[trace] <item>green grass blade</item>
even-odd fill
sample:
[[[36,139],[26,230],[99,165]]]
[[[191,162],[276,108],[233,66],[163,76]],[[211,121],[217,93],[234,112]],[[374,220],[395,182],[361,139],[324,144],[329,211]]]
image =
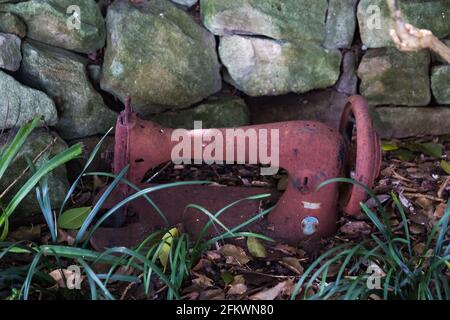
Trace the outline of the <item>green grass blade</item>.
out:
[[[107,132],[100,140],[94,148],[85,164],[85,165],[80,173],[77,178],[71,186],[66,195],[60,208],[60,210],[58,216],[61,215],[64,210],[76,187],[84,174],[94,159],[100,148],[106,138],[113,129],[114,128],[110,128]]]
[[[383,208],[382,204],[376,195],[366,186],[360,182],[356,180],[348,178],[335,178],[324,181],[315,189],[318,190],[330,184],[335,183],[346,183],[351,184],[357,187],[364,189],[367,194],[372,198],[373,198],[379,208],[381,209]]]
[[[35,253],[39,251],[37,250],[24,245],[22,245],[28,241],[22,240],[17,242],[12,243],[8,242],[1,242],[0,245],[1,247],[5,247],[5,248],[0,254],[0,260],[4,258],[8,253],[15,253],[22,254]]]
[[[91,277],[87,277],[88,279],[91,295],[91,300],[95,301],[98,300],[98,294],[96,286],[94,281]]]
[[[23,296],[24,300],[28,300],[30,289],[32,283],[32,279],[35,273],[38,264],[43,253],[39,252],[34,258],[29,268],[27,276],[23,285],[20,292],[19,297],[21,296],[21,295],[23,291]]]
[[[447,205],[447,207],[443,216],[439,221],[438,223],[440,227],[434,250],[434,255],[439,255],[441,251],[443,244],[445,240],[445,237],[449,229],[450,208],[450,205]],[[450,200],[446,203],[450,204]]]
[[[394,270],[394,269],[390,268],[386,276],[385,282],[384,283],[383,296],[384,300],[388,300],[389,288],[390,284],[390,280],[393,274]]]
[[[36,194],[36,198],[42,213],[49,229],[52,241],[55,242],[57,241],[57,229],[51,203],[49,192],[48,180],[48,176],[44,176],[38,184],[35,190]],[[26,156],[26,160],[33,174],[37,171],[36,167],[32,161],[32,160],[27,157]],[[48,159],[44,159],[44,161],[48,161]]]
[[[106,255],[102,255],[102,253],[86,249],[68,246],[50,245],[43,245],[39,247],[39,251],[43,252],[46,255],[57,255],[60,257],[70,259],[82,258],[85,260],[96,261],[96,263],[114,264],[117,261],[118,257],[110,256]]]
[[[408,221],[402,205],[399,200],[397,196],[394,192],[393,193],[392,191],[391,196],[401,216],[404,228],[405,235],[408,242],[408,252],[410,257],[412,257],[412,250],[411,239],[408,226]]]
[[[217,215],[214,215],[209,211],[205,208],[201,206],[193,204],[190,204],[186,206],[185,210],[189,209],[190,208],[197,209],[211,219],[207,222],[216,223],[221,227],[228,233],[232,234],[234,233],[219,220],[217,219]]]
[[[40,120],[39,118],[35,118],[35,119],[28,123],[22,126],[17,133],[12,141],[1,151],[0,158],[0,179],[2,178],[5,172],[20,150],[24,144],[27,138],[31,133],[38,125]]]
[[[94,206],[89,214],[84,221],[76,236],[75,241],[75,246],[79,243],[95,217],[102,207],[104,203],[111,193],[117,186],[128,171],[129,166],[125,166],[120,172],[117,176],[107,188]]]

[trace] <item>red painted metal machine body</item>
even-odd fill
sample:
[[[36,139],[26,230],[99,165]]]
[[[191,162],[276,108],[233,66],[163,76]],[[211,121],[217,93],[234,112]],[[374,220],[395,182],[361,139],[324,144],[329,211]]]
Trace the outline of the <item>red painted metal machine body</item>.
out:
[[[250,129],[257,133],[261,130],[279,130],[279,140],[273,142],[270,134],[266,135],[267,141],[265,146],[269,151],[274,143],[278,143],[279,153],[279,167],[286,169],[289,173],[287,189],[280,197],[276,206],[265,219],[260,219],[247,229],[263,233],[282,241],[296,243],[311,237],[321,237],[330,235],[336,230],[339,208],[349,215],[359,214],[359,203],[366,198],[364,190],[354,187],[347,187],[334,183],[317,189],[322,182],[339,177],[349,177],[354,165],[355,178],[370,188],[379,172],[381,159],[379,139],[373,128],[365,100],[359,96],[354,96],[349,99],[342,116],[341,128],[336,130],[321,123],[309,121],[294,121],[243,127],[244,133]],[[171,160],[172,150],[179,141],[172,141],[173,129],[164,128],[152,122],[142,120],[128,108],[120,114],[116,125],[114,159],[114,173],[120,172],[125,166],[129,165],[127,180],[144,188],[143,178],[149,170]],[[188,232],[198,234],[209,218],[199,211],[191,210],[184,210],[185,206],[192,203],[204,206],[213,213],[230,203],[248,196],[269,192],[277,194],[276,190],[264,190],[257,188],[205,186],[185,186],[159,191],[149,195],[166,215],[171,225],[181,223]],[[149,232],[164,225],[159,215],[143,198],[131,202],[126,211],[137,214],[138,220],[121,228],[104,228],[99,230],[96,237],[97,247],[107,247],[112,245],[136,243]],[[258,203],[249,201],[237,205],[223,214],[220,219],[227,227],[231,228],[258,214],[260,209]],[[110,197],[107,205],[110,206],[134,192],[127,185],[121,184]],[[211,129],[191,130],[187,133],[194,141],[212,133]],[[352,163],[351,150],[352,130],[356,122],[356,163]],[[229,155],[225,150],[231,141],[236,152],[238,137],[227,140],[223,147],[223,160],[227,162]],[[252,145],[246,144],[245,162],[249,163]],[[219,132],[225,137],[227,129],[213,129]],[[196,158],[193,144],[192,153],[185,158]],[[210,144],[204,142],[201,146],[203,152]],[[219,233],[224,231],[220,227],[210,231]],[[261,162],[258,156],[257,162]]]

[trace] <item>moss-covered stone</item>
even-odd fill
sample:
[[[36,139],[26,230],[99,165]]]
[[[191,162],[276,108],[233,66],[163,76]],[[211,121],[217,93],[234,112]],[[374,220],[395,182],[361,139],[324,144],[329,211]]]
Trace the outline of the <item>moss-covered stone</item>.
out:
[[[163,113],[150,117],[150,119],[166,127],[175,128],[180,128],[193,129],[194,125],[194,121],[202,121],[202,128],[212,128],[235,127],[248,125],[250,121],[248,108],[243,100],[237,97],[214,97],[195,107],[183,110],[172,111]]]
[[[393,23],[388,5],[386,0],[361,0],[359,4],[357,12],[360,32],[363,43],[369,48],[377,48],[389,46],[395,46],[390,35],[390,30],[393,29]],[[431,30],[437,37],[442,38],[450,35],[450,1],[446,0],[421,1],[399,0],[400,7],[406,21],[410,23],[418,28]]]
[[[352,44],[356,27],[356,16],[355,9],[357,4],[357,0],[329,0],[328,11],[326,23],[326,35],[324,43],[324,46],[328,48],[349,48]]]
[[[437,102],[444,105],[450,105],[450,66],[446,65],[447,66],[438,66],[433,68],[432,73],[431,81],[433,94]]]
[[[42,117],[44,121],[43,124],[50,125],[55,125],[58,120],[56,107],[53,102],[45,93],[25,86],[18,82],[11,76],[1,71],[0,72],[0,130],[7,129],[17,126],[20,126],[33,119],[36,117]]]
[[[9,13],[0,12],[0,32],[14,34],[21,38],[25,37],[26,33],[26,26],[16,15]]]
[[[319,42],[323,42],[325,35],[325,24],[327,8],[327,0],[239,0],[228,1],[220,0],[200,0],[201,15],[204,25],[212,32],[217,35],[231,35],[235,34],[246,35],[260,35],[276,39],[280,39],[295,42],[300,42],[304,40],[315,40]]]
[[[15,180],[20,176],[27,166],[26,157],[33,159],[43,152],[36,163],[36,168],[57,154],[67,148],[65,142],[55,134],[42,129],[43,130],[36,130],[29,136],[13,162],[8,168],[0,181],[0,190],[4,190]],[[62,203],[67,192],[69,185],[66,174],[66,170],[65,166],[60,166],[47,175],[50,193],[50,197],[53,208],[58,208]],[[21,203],[14,213],[13,218],[18,220],[22,216],[29,216],[40,211],[39,205],[36,198],[35,190],[33,189]],[[29,170],[15,185],[6,195],[5,199],[2,199],[3,203],[7,203],[31,176],[31,172]],[[0,148],[8,141],[8,137],[4,134],[0,143]]]
[[[374,123],[380,136],[387,139],[392,138],[416,137],[423,135],[446,135],[450,134],[450,128],[449,124],[450,114],[450,108],[446,107],[382,107],[380,108],[374,108],[376,115],[374,118]]]
[[[220,41],[219,52],[222,62],[226,66],[234,86],[251,96],[274,95],[279,95],[291,92],[302,93],[314,89],[325,88],[333,85],[338,79],[340,72],[341,53],[337,50],[331,49],[324,49],[316,43],[306,41],[300,45],[267,39],[235,35],[222,37]]]
[[[167,0],[155,0],[147,2],[140,6],[135,6],[126,1],[117,0],[109,7],[107,17],[107,48],[104,61],[101,80],[101,87],[124,101],[129,94],[132,98],[135,108],[143,114],[157,113],[169,109],[185,108],[202,100],[212,94],[220,90],[221,86],[220,68],[215,47],[215,40],[212,34],[198,24],[184,11]]]
[[[20,67],[21,57],[21,39],[14,34],[10,34],[0,33],[0,68],[11,71],[16,71]]]
[[[32,0],[28,1],[15,3],[8,3],[0,5],[0,12],[10,12],[20,17],[27,24],[27,37],[55,46],[84,53],[94,52],[104,46],[105,40],[105,32],[104,21],[96,2],[93,0]],[[75,22],[75,11],[68,10],[74,6],[80,10],[79,24],[79,28],[73,23],[67,23],[71,21]]]
[[[117,114],[105,106],[101,96],[93,87],[89,80],[86,69],[87,60],[73,53],[36,42],[26,41],[23,45],[23,59],[19,74],[23,81],[46,92],[49,96],[55,99],[60,115],[60,119],[56,126],[59,133],[64,139],[73,139],[103,133],[115,124]]]
[[[422,51],[418,53],[409,53],[401,52],[394,48],[384,48],[382,49],[370,49],[364,56],[358,70],[358,75],[361,80],[360,92],[368,101],[372,105],[387,105],[424,106],[430,104],[431,96],[429,74],[430,54],[426,51]]]

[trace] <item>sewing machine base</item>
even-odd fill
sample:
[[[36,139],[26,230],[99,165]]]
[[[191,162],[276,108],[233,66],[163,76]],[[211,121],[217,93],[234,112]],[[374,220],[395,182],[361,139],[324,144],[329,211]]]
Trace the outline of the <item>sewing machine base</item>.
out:
[[[150,197],[167,218],[169,225],[167,225],[157,212],[146,199],[142,198],[137,199],[128,206],[128,216],[125,226],[117,228],[112,227],[108,228],[103,227],[97,230],[91,239],[91,245],[97,250],[119,246],[132,247],[137,245],[153,232],[178,225],[195,240],[209,219],[204,213],[191,208],[185,209],[187,205],[194,204],[204,207],[213,214],[224,207],[237,200],[252,196],[263,194],[271,194],[270,197],[259,200],[250,200],[241,202],[225,211],[220,217],[220,222],[230,229],[237,226],[258,214],[270,203],[275,204],[281,193],[275,189],[256,187],[238,187],[190,185],[160,190],[149,194]],[[264,234],[270,237],[275,237],[266,216],[239,231],[249,231]],[[205,236],[209,238],[220,235],[226,232],[221,226],[214,224],[208,230]],[[123,199],[117,193],[113,192],[102,209],[108,209]],[[153,185],[143,184],[138,187],[142,189]]]

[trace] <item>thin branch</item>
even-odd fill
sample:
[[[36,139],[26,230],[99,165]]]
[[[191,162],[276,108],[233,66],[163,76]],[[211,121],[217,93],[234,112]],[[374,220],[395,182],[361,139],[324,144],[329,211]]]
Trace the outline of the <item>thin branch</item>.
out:
[[[397,1],[398,0],[387,0],[394,22],[394,28],[390,32],[392,38],[397,47],[401,51],[418,51],[424,49],[430,49],[435,52],[450,64],[450,48],[448,47],[441,41],[429,30],[423,29],[419,29],[405,22]]]

